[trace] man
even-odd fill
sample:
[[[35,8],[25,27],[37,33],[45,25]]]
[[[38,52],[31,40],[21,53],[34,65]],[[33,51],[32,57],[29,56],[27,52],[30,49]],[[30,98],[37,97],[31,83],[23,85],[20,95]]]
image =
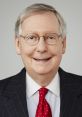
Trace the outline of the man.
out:
[[[62,57],[65,52],[66,46],[66,26],[64,21],[61,15],[51,6],[43,4],[34,4],[29,7],[26,8],[20,15],[17,20],[15,28],[15,41],[17,54],[21,55],[21,57],[25,67],[21,72],[16,75],[6,79],[0,81],[0,117],[82,117],[82,76],[79,76],[74,74],[68,73],[64,71],[59,67]]]

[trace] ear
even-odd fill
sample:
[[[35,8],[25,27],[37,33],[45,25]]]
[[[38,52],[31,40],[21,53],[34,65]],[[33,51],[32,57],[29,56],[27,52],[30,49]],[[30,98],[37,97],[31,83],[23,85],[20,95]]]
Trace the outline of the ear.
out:
[[[62,54],[64,54],[66,49],[66,38],[65,36],[62,40]]]
[[[20,49],[20,39],[16,37],[15,40],[15,46],[17,54],[20,55],[21,54]]]

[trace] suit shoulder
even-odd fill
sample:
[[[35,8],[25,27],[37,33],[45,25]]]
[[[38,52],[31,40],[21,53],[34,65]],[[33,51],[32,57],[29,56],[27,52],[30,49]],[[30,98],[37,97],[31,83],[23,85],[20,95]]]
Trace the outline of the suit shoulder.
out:
[[[5,79],[0,80],[0,92],[2,92],[5,88],[6,90],[6,88],[16,76],[17,75],[14,75],[7,78],[3,78]]]
[[[61,68],[59,68],[59,72],[62,76],[63,73],[65,76],[71,76],[68,78],[72,78],[70,77],[75,78],[82,78],[82,75],[78,75],[74,73],[68,72],[64,70]]]
[[[24,76],[25,72],[24,68],[23,70],[22,68],[21,72],[17,73],[17,74],[4,79],[0,80],[0,94],[7,89],[13,85],[17,84],[17,83],[21,78],[22,77]]]
[[[65,81],[68,82],[72,84],[81,84],[82,86],[82,76],[80,75],[79,75],[65,71],[64,70],[60,68],[59,71],[60,76],[63,80],[61,81]]]
[[[70,78],[75,79],[82,79],[82,76],[74,73],[66,72],[65,70],[66,75]]]

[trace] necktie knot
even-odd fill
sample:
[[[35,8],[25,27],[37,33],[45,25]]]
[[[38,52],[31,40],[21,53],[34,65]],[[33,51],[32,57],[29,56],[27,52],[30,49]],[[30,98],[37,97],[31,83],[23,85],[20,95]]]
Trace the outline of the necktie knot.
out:
[[[44,99],[48,91],[48,89],[47,89],[43,87],[44,88],[40,88],[39,91],[39,97],[40,99]]]

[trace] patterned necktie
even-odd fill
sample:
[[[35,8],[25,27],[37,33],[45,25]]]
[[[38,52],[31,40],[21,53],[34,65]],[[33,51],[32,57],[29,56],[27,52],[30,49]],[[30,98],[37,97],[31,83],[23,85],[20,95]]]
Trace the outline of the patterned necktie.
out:
[[[48,89],[44,88],[40,88],[39,91],[39,102],[36,112],[36,116],[34,117],[52,117],[52,115],[50,107],[48,103],[45,98],[46,95],[48,91]]]

